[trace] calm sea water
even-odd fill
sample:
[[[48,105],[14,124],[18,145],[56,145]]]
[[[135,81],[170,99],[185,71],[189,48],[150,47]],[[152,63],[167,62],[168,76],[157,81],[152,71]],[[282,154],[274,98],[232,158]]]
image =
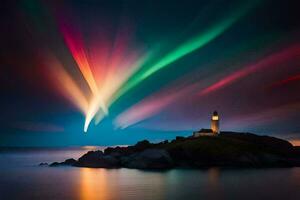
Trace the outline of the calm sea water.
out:
[[[106,200],[120,200],[125,199],[136,200],[159,199],[183,199],[187,200],[200,199],[300,199],[300,168],[276,169],[229,170],[220,170],[216,168],[212,168],[208,170],[172,170],[160,172],[154,171],[147,171],[128,169],[97,169],[66,167],[51,168],[37,166],[41,162],[46,162],[61,161],[69,157],[77,158],[90,148],[83,148],[41,149],[12,149],[0,150],[0,200],[21,199],[51,199],[55,200],[64,199],[74,199],[91,200],[95,199]]]

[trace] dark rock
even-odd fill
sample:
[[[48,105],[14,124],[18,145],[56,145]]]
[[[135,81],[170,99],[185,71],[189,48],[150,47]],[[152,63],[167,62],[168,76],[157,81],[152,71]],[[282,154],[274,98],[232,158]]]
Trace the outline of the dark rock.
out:
[[[171,142],[165,141],[157,144],[153,144],[146,140],[139,142],[135,146],[108,148],[103,151],[90,151],[77,160],[72,159],[61,163],[54,162],[49,166],[55,166],[70,165],[80,167],[116,168],[121,167],[144,169],[166,169],[174,167],[202,168],[213,167],[283,167],[300,166],[300,148],[294,147],[288,142],[277,138],[266,136],[260,136],[248,133],[221,132],[218,136],[213,137],[209,136],[204,136],[195,138],[191,137],[186,138],[182,137],[177,137]]]
[[[64,162],[59,163],[61,162],[54,162],[49,165],[51,167],[62,166],[64,164],[60,164]]]
[[[78,162],[74,159],[72,158],[70,159],[68,159],[63,162],[58,163],[60,162],[55,162],[49,165],[50,167],[61,166],[72,166],[76,164],[74,163]]]
[[[129,168],[146,169],[165,169],[170,168],[173,166],[173,162],[170,156],[167,151],[160,149],[148,149],[141,152],[137,153],[136,153],[128,157],[122,158],[122,165]]]
[[[137,143],[137,144],[133,146],[134,150],[137,151],[142,151],[146,149],[151,147],[151,144],[148,140],[144,140]]]
[[[105,155],[110,154],[118,150],[115,150],[118,148],[116,147],[117,148],[109,147],[105,149],[104,152]]]
[[[181,141],[185,140],[185,137],[179,136],[177,136],[175,140],[177,141]]]
[[[168,140],[165,140],[160,142],[156,145],[160,146],[158,145],[163,145],[168,144]],[[154,143],[154,145],[155,145],[155,144]]]
[[[119,160],[113,156],[109,155],[105,155],[102,151],[90,151],[78,159],[78,161],[73,165],[75,166],[82,167],[101,168],[114,168],[119,167]]]
[[[104,150],[104,154],[107,155],[111,155],[115,157],[116,157],[127,154],[128,152],[128,148],[126,147],[120,147],[118,146],[114,148],[110,147],[109,147]]]
[[[44,162],[43,164],[43,162],[38,165],[40,166],[48,166],[48,163]]]
[[[68,159],[64,161],[64,164],[67,165],[74,165],[77,161],[75,159],[71,158],[72,159]]]
[[[267,136],[261,136],[249,133],[237,133],[239,134],[232,132],[221,132],[220,137],[227,137],[233,139],[237,139],[245,141],[245,142],[254,143],[259,146],[263,146],[265,148],[278,149],[276,150],[284,152],[286,151],[290,151],[293,147],[293,145],[287,141],[278,138]]]

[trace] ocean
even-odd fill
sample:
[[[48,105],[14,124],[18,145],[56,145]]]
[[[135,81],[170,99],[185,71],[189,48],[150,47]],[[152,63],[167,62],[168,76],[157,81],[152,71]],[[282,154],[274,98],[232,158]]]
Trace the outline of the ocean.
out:
[[[0,148],[0,200],[27,199],[51,199],[55,200],[66,199],[91,200],[95,199],[104,200],[145,200],[182,199],[186,200],[201,199],[287,199],[300,199],[300,168],[255,169],[224,169],[212,168],[204,170],[188,169],[176,169],[164,171],[149,171],[130,169],[99,169],[68,167],[42,167],[37,165],[42,162],[47,162],[62,161],[68,158],[78,158],[88,150],[103,149],[103,147],[75,147],[71,148]]]

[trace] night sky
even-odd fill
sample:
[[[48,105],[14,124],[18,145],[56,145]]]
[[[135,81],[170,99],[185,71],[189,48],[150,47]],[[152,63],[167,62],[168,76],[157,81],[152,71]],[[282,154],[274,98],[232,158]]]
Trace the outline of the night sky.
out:
[[[266,0],[236,1],[227,0],[169,1],[138,0],[108,1],[86,0],[77,1],[45,0],[1,0],[0,65],[1,117],[0,146],[60,146],[132,144],[142,139],[147,139],[154,142],[173,138],[179,135],[186,136],[191,135],[193,131],[210,126],[210,116],[215,109],[219,112],[221,120],[221,130],[251,132],[263,135],[270,135],[288,139],[296,145],[300,137],[300,4],[293,0],[282,1]]]

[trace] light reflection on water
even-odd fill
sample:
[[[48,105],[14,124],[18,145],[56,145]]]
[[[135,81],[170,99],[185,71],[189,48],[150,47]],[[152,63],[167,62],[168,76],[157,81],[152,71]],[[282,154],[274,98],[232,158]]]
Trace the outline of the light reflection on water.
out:
[[[106,170],[102,169],[97,170],[93,169],[86,168],[82,168],[81,170],[80,168],[80,180],[79,193],[80,199],[85,200],[103,199],[104,200],[109,198],[109,196],[110,192],[108,187],[107,186],[107,175]]]
[[[113,199],[165,199],[166,185],[165,173],[161,172],[147,172],[138,170],[120,169],[98,169],[80,168],[80,178],[79,195],[80,199],[85,200],[89,200],[100,199],[102,200]]]
[[[104,200],[116,200],[123,199],[128,200],[167,199],[182,199],[186,200],[199,199],[300,199],[300,168],[270,169],[221,170],[217,168],[213,168],[206,170],[186,170],[148,171],[129,169],[98,169],[67,167],[63,167],[53,168],[36,166],[37,163],[46,161],[63,160],[69,157],[76,157],[86,151],[81,149],[66,149],[65,151],[59,150],[48,150],[20,151],[8,151],[0,153],[0,199],[68,199],[91,200],[95,199]]]

